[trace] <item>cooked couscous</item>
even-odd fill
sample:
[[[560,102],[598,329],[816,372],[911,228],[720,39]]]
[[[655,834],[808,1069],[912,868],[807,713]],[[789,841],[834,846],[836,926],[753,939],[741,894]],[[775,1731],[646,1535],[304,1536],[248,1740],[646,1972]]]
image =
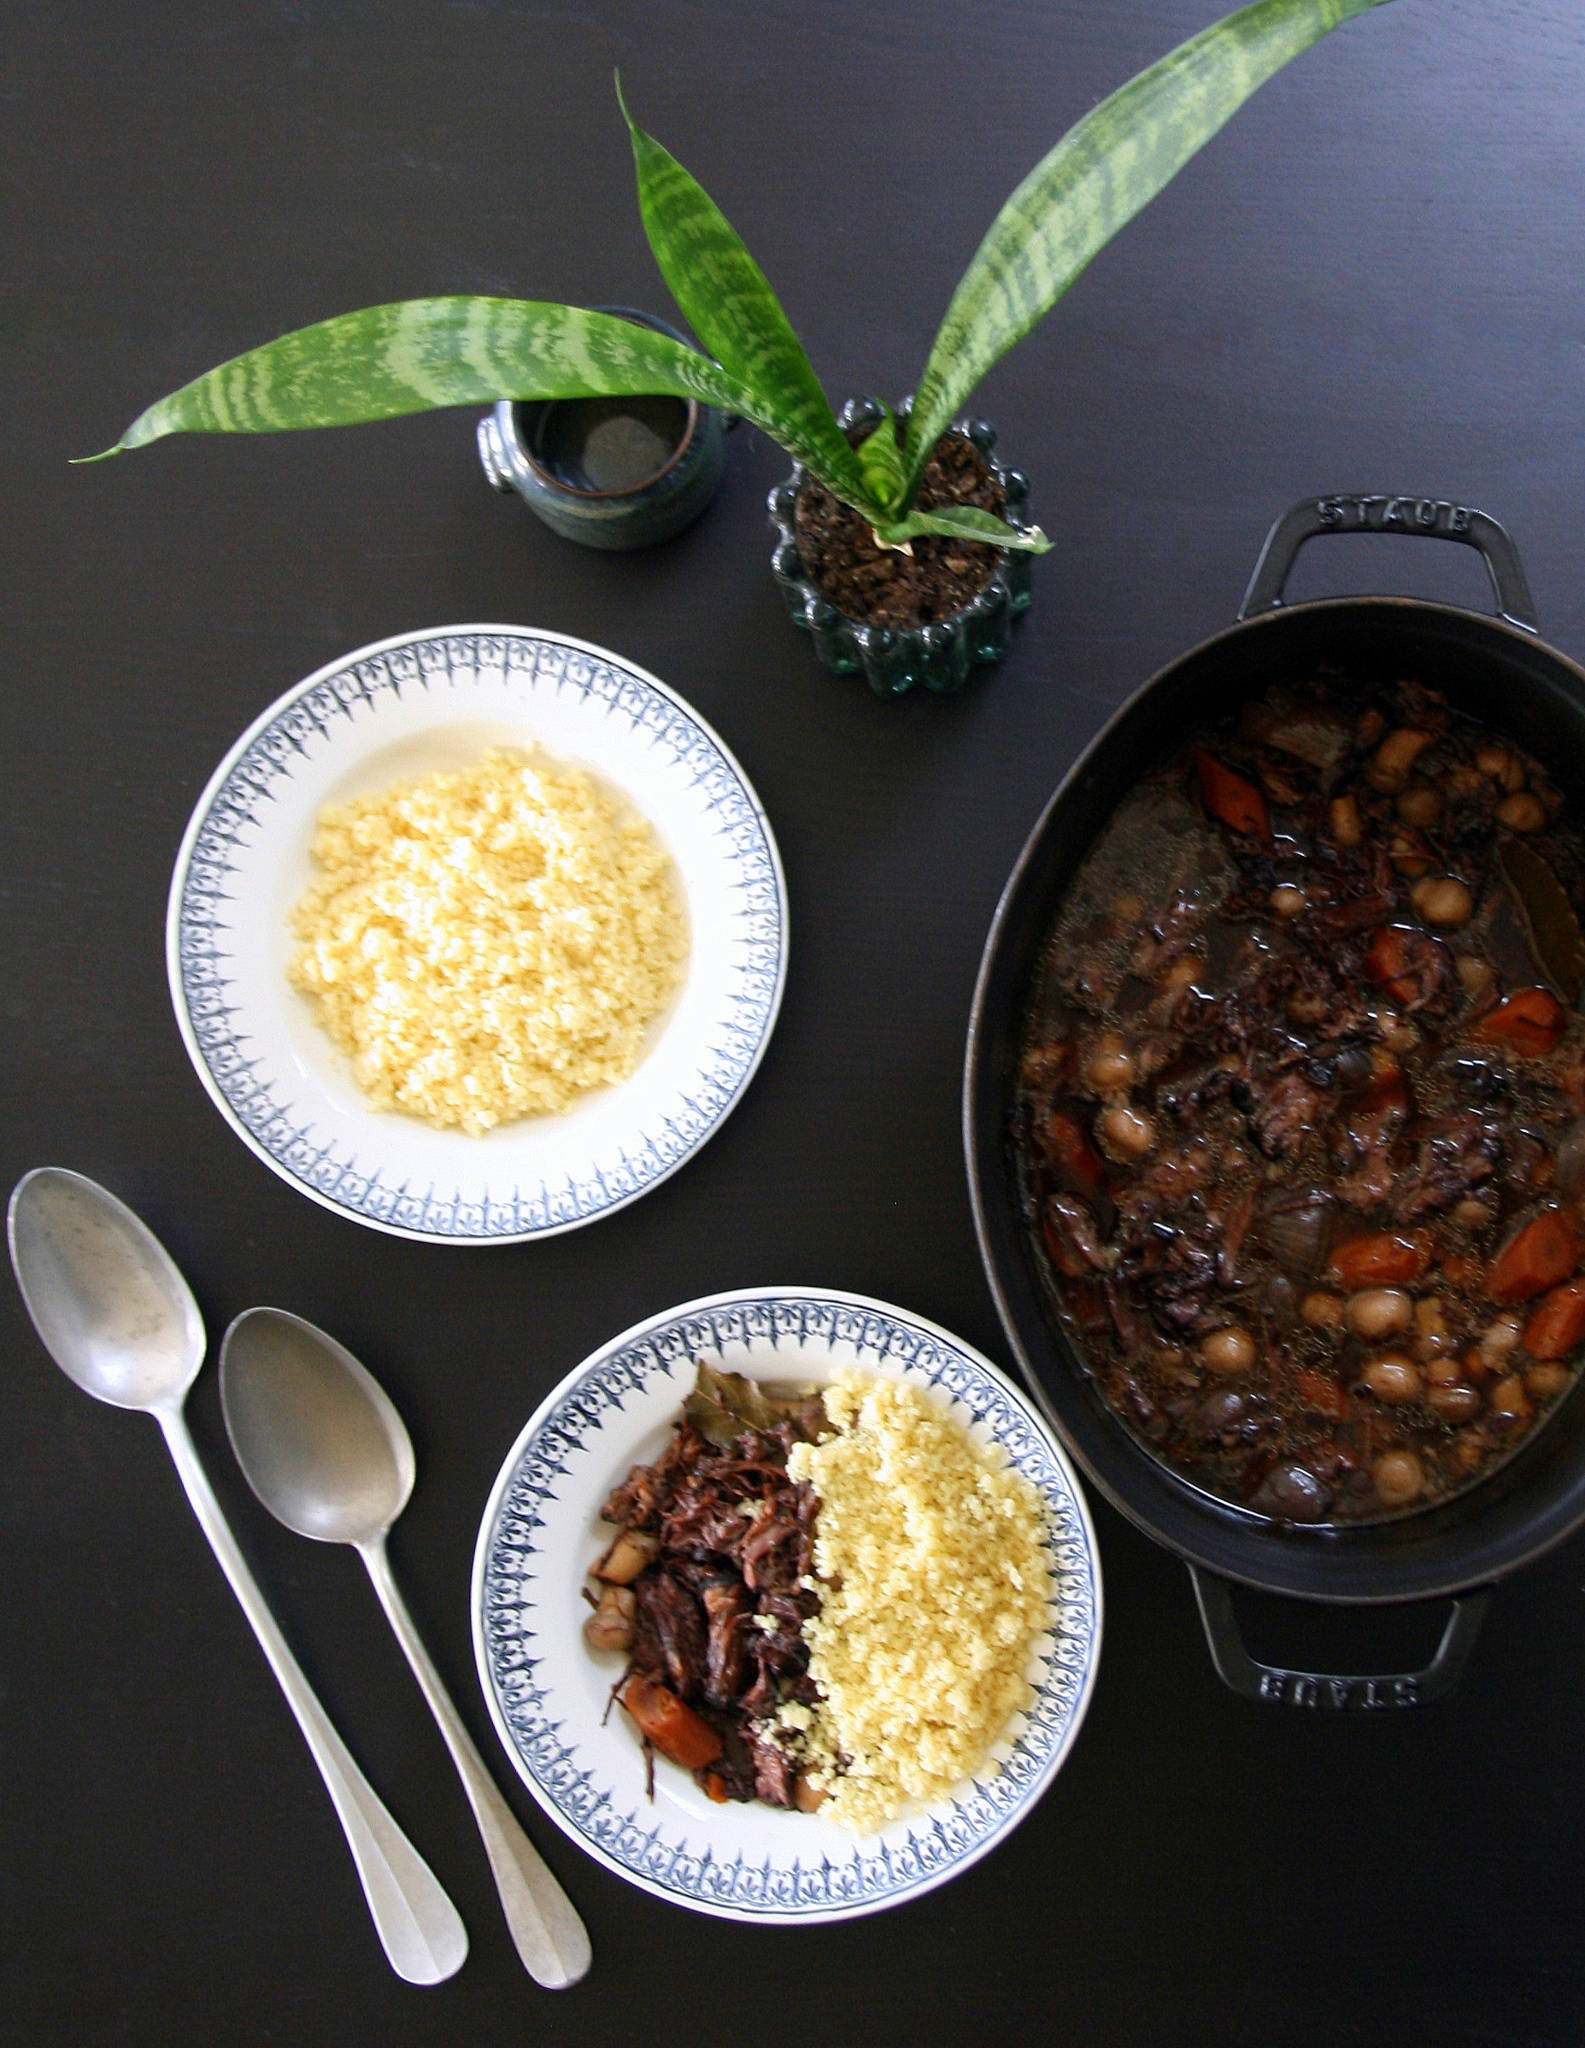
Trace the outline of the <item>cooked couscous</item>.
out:
[[[859,1832],[878,1828],[910,1807],[940,1798],[982,1766],[1013,1715],[1033,1697],[1026,1675],[1033,1646],[1047,1621],[1049,1586],[1040,1497],[1027,1479],[973,1439],[954,1417],[911,1383],[848,1371],[826,1390],[823,1402],[837,1433],[819,1443],[794,1444],[787,1469],[820,1497],[813,1547],[821,1610],[803,1624],[820,1703],[783,1705],[778,1718],[790,1742],[813,1767],[810,1781],[829,1792],[825,1813]]]
[[[492,749],[471,769],[433,775],[324,810],[311,850],[321,873],[295,906],[291,925],[301,945],[288,970],[373,1104],[477,1135],[510,1119],[563,1110],[583,1091],[627,1078],[639,1061],[647,1031],[681,983],[688,949],[685,916],[672,864],[647,823],[583,772],[531,750]]]

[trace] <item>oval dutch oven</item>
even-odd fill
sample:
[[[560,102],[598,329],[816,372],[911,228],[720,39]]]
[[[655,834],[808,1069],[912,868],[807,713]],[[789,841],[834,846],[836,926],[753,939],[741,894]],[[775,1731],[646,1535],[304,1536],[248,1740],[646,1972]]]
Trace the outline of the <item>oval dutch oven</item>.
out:
[[[1526,577],[1504,528],[1479,510],[1440,498],[1341,495],[1305,500],[1272,526],[1235,624],[1168,665],[1124,704],[1075,763],[1034,829],[1002,895],[982,960],[968,1037],[964,1110],[967,1159],[978,1239],[1000,1315],[1024,1376],[1068,1450],[1111,1505],[1187,1562],[1216,1670],[1234,1690],[1253,1698],[1325,1709],[1416,1706],[1446,1692],[1463,1666],[1493,1586],[1585,1523],[1585,1402],[1577,1385],[1534,1439],[1497,1472],[1445,1503],[1385,1524],[1301,1528],[1268,1521],[1201,1492],[1148,1455],[1107,1409],[1053,1311],[1024,1216],[1009,1136],[1021,1029],[1037,958],[1068,880],[1116,804],[1163,752],[1163,737],[1227,713],[1277,680],[1327,667],[1366,680],[1416,676],[1541,759],[1577,812],[1585,816],[1585,671],[1539,641]],[[1302,1600],[1363,1607],[1451,1598],[1451,1607],[1432,1661],[1418,1671],[1342,1676],[1259,1663],[1244,1645],[1231,1598],[1236,1584]],[[1499,616],[1397,596],[1354,597],[1284,605],[1282,592],[1299,547],[1318,534],[1364,531],[1411,533],[1476,547],[1490,571]]]

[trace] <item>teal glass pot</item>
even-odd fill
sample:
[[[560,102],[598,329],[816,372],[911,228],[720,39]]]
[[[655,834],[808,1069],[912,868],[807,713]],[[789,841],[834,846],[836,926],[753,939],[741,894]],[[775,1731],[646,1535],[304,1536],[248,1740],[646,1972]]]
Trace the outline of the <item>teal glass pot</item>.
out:
[[[974,668],[996,664],[1007,650],[1013,622],[1030,607],[1031,594],[1028,553],[1002,549],[988,581],[970,602],[948,618],[910,629],[869,624],[842,613],[805,572],[796,536],[796,504],[808,472],[796,464],[790,476],[770,491],[768,507],[775,538],[771,560],[772,573],[793,623],[811,634],[819,661],[835,674],[863,673],[871,688],[881,696],[896,696],[918,687],[943,695],[962,690]],[[1029,488],[1027,476],[995,461],[996,430],[985,420],[966,417],[953,423],[978,448],[1005,494],[1007,522],[1023,527]],[[880,424],[884,408],[871,397],[849,399],[838,416],[848,434],[861,436]],[[895,408],[898,419],[906,419],[909,400]]]

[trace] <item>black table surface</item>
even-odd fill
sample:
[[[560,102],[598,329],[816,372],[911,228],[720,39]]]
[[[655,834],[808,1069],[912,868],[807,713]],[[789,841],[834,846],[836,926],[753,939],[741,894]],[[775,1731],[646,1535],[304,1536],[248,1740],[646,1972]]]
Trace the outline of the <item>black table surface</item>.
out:
[[[0,2038],[21,2043],[425,2043],[797,2040],[1572,2044],[1585,2032],[1580,1840],[1585,1833],[1585,1538],[1503,1585],[1457,1695],[1420,1713],[1326,1717],[1242,1703],[1213,1676],[1181,1563],[1098,1505],[1108,1618],[1089,1720],[1053,1789],[1001,1849],[919,1903],[836,1928],[754,1930],[666,1907],[586,1859],[534,1807],[495,1743],[473,1670],[467,1586],[478,1519],[501,1458],[546,1390],[609,1336],[664,1306],[736,1285],[823,1284],[895,1300],[1008,1361],[972,1232],[958,1128],[963,1035],[978,958],[1000,887],[1047,793],[1114,704],[1159,666],[1230,620],[1269,520],[1312,491],[1414,491],[1484,506],[1516,537],[1551,643],[1584,657],[1585,28],[1574,0],[1406,0],[1349,24],[1256,96],[979,394],[1055,543],[1007,661],[956,699],[885,702],[819,668],[770,584],[763,502],[784,458],[745,429],[714,507],[682,538],[624,558],[578,550],[484,485],[466,412],[321,435],[180,441],[79,470],[147,402],[210,364],[306,320],[407,294],[472,291],[671,308],[642,238],[610,76],[732,216],[779,290],[830,392],[907,390],[958,274],[1004,195],[1074,117],[1210,16],[1205,0],[850,0],[850,5],[616,0],[236,0],[217,8],[67,0],[8,11],[0,131],[8,228],[0,264],[7,459],[0,578],[1,1183],[47,1161],[89,1172],[139,1208],[189,1274],[211,1331],[261,1300],[324,1322],[375,1369],[412,1427],[420,1477],[392,1553],[438,1662],[527,1825],[588,1920],[596,1963],[580,1989],[547,1995],[516,1964],[461,1792],[353,1556],[287,1536],[248,1494],[225,1446],[212,1367],[190,1404],[201,1447],[257,1572],[352,1748],[461,1906],[473,1953],[453,1981],[414,1990],[386,1968],[320,1782],[147,1422],[90,1403],[50,1365],[7,1282],[0,1423]],[[543,1244],[460,1251],[399,1241],[325,1213],[264,1168],[221,1123],[185,1058],[166,991],[161,928],[172,859],[194,799],[234,737],[291,682],[353,647],[409,628],[509,620],[602,642],[666,678],[718,728],[757,786],[779,837],[792,901],[791,972],[777,1033],[746,1100],[696,1160],[626,1212]],[[1392,588],[1488,607],[1476,558],[1397,540],[1333,541],[1303,556],[1294,594]],[[1250,1618],[1301,1653],[1309,1610]]]

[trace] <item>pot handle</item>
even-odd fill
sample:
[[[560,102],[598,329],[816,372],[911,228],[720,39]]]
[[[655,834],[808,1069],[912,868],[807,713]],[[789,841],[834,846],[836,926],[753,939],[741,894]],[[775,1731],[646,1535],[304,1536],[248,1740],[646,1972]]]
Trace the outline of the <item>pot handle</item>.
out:
[[[1242,1641],[1228,1581],[1191,1563],[1188,1567],[1214,1667],[1226,1686],[1243,1697],[1264,1702],[1329,1711],[1353,1711],[1424,1706],[1450,1691],[1460,1676],[1489,1603],[1492,1587],[1480,1587],[1455,1597],[1439,1644],[1429,1664],[1417,1672],[1343,1676],[1286,1669],[1255,1661]]]
[[[1337,494],[1302,500],[1272,524],[1238,612],[1240,621],[1281,606],[1283,590],[1301,545],[1319,535],[1335,532],[1380,532],[1418,535],[1472,546],[1482,555],[1490,575],[1499,615],[1507,622],[1532,634],[1538,631],[1534,602],[1517,551],[1508,533],[1495,519],[1473,507],[1449,500],[1411,496]]]

